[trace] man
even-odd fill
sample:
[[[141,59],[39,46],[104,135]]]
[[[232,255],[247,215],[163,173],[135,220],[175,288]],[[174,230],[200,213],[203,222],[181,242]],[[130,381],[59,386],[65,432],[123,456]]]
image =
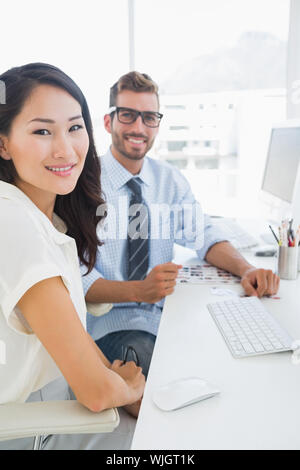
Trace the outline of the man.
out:
[[[111,88],[109,113],[104,116],[105,129],[111,134],[112,144],[106,155],[101,159],[102,169],[102,186],[108,204],[108,216],[106,226],[100,227],[99,236],[105,242],[98,251],[96,266],[87,276],[82,270],[84,287],[87,303],[114,303],[109,313],[97,318],[88,315],[87,327],[97,344],[110,361],[121,358],[128,346],[133,346],[146,377],[148,371],[165,297],[173,292],[180,266],[172,263],[174,242],[196,249],[198,256],[210,263],[241,277],[241,282],[247,295],[270,295],[278,292],[279,278],[271,271],[256,268],[250,265],[226,239],[220,230],[213,226],[208,217],[204,217],[192,194],[189,184],[179,171],[170,165],[147,157],[147,153],[154,143],[162,116],[159,112],[158,88],[148,75],[131,72],[124,76]]]

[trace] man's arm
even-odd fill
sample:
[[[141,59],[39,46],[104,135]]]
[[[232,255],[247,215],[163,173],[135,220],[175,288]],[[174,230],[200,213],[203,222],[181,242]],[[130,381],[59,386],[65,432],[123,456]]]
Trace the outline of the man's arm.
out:
[[[228,242],[220,242],[213,245],[206,254],[205,258],[210,264],[230,272],[235,275],[241,277],[241,283],[247,295],[252,295],[260,297],[264,295],[273,295],[278,291],[280,278],[270,270],[258,269],[248,263],[238,251]]]
[[[206,254],[205,259],[211,264],[215,266],[230,272],[233,274],[242,278],[244,273],[253,266],[247,262],[243,256],[228,242],[224,241],[215,244],[210,248]]]
[[[112,303],[135,302],[140,302],[155,303],[173,292],[176,282],[176,277],[181,266],[170,262],[156,266],[143,281],[115,281],[98,278],[91,286],[87,292],[85,297],[87,302],[94,303]]]

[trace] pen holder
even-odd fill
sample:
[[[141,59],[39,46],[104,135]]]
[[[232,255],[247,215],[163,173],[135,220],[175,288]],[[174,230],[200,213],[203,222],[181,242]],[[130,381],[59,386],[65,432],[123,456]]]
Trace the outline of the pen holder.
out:
[[[292,280],[297,278],[298,268],[298,246],[292,247],[280,246],[278,254],[278,275],[281,279]]]

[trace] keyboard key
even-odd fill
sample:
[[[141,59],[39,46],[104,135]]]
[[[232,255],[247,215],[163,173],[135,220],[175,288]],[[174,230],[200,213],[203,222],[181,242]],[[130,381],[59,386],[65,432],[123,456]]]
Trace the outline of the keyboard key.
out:
[[[255,352],[254,348],[250,345],[252,344],[245,342],[247,343],[244,343],[242,344],[244,349],[247,353],[251,353]]]
[[[261,345],[256,343],[256,344],[253,345],[254,348],[257,353],[262,352],[266,351],[265,350],[265,348]]]

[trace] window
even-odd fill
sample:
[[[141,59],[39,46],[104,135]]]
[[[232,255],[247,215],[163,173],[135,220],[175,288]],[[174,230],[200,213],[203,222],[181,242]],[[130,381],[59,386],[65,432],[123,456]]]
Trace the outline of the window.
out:
[[[169,152],[177,152],[182,150],[186,147],[187,143],[186,141],[168,141],[167,143],[167,147]]]
[[[173,125],[173,126],[171,125],[169,129],[172,130],[178,131],[183,130],[187,130],[190,128],[187,126],[182,126],[178,125],[180,126]]]
[[[45,4],[38,0],[12,0],[1,3],[1,36],[5,43],[1,49],[1,70],[4,71],[12,66],[38,61],[52,64],[60,68],[76,81],[86,96],[91,111],[98,151],[103,154],[109,144],[110,138],[103,127],[103,116],[109,105],[109,89],[121,75],[127,72],[129,63],[128,30],[128,20],[127,1],[121,0],[86,0],[82,3],[78,0],[69,1],[53,0],[49,4]]]
[[[135,31],[128,29],[128,0],[87,0],[83,3],[78,0],[68,1],[52,0],[51,8],[43,9],[39,0],[12,0],[3,3],[1,11],[2,22],[1,33],[2,38],[18,37],[18,41],[8,40],[1,50],[1,66],[3,70],[15,65],[36,61],[48,62],[61,68],[77,82],[85,94],[90,107],[98,151],[103,154],[111,141],[103,126],[103,115],[108,108],[109,90],[113,83],[129,69],[129,33],[134,42],[135,69],[149,74],[159,84],[161,108],[164,116],[152,154],[155,158],[168,159],[178,165],[179,156],[184,163],[188,154],[188,165],[181,164],[182,170],[189,180],[196,195],[207,211],[216,213],[232,207],[225,189],[230,186],[236,188],[234,196],[242,201],[250,195],[253,207],[253,194],[258,191],[265,161],[268,132],[271,122],[286,119],[286,106],[287,46],[290,0],[212,0],[167,0],[152,2],[149,9],[149,0],[135,0],[134,5]],[[206,164],[203,147],[214,154],[214,165]],[[202,145],[205,141],[214,143],[209,147]],[[297,31],[298,17],[293,25]],[[292,0],[292,4],[296,7],[298,1]]]
[[[159,84],[161,106],[164,118],[158,137],[158,144],[153,151],[155,158],[166,159],[166,147],[159,142],[168,142],[168,159],[178,166],[179,152],[183,157],[188,155],[188,164],[182,170],[189,180],[196,196],[208,212],[221,213],[236,211],[236,200],[245,201],[251,205],[254,193],[258,194],[265,160],[268,135],[271,122],[286,119],[286,73],[287,43],[289,23],[289,0],[279,0],[191,0],[187,3],[180,0],[165,0],[161,2],[152,2],[150,10],[146,0],[140,0],[136,3],[136,69],[148,73]],[[153,34],[153,24],[161,34]],[[185,128],[190,129],[184,135],[184,143],[181,137]],[[172,141],[168,140],[172,128]],[[147,22],[143,21],[147,10]]]
[[[174,105],[166,104],[165,108],[169,110],[184,110],[187,108],[183,105]]]

